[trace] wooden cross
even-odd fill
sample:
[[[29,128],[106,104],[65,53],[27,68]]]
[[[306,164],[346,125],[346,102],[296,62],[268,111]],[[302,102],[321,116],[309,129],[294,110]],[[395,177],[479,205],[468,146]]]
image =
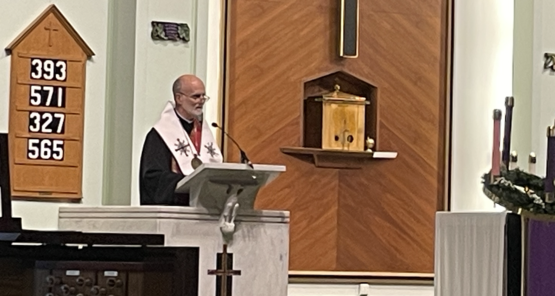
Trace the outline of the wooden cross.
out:
[[[51,36],[53,31],[55,32],[59,30],[57,29],[52,26],[52,22],[50,20],[48,27],[47,25],[44,29],[48,31],[49,31],[48,39],[48,43],[49,47],[52,47],[52,40]]]
[[[216,291],[216,296],[231,296],[231,291],[228,292],[227,286],[228,286],[227,282],[227,278],[231,276],[236,276],[234,275],[241,276],[241,270],[233,270],[232,267],[228,267],[228,261],[227,244],[223,244],[223,251],[221,255],[221,263],[217,270],[208,270],[208,275],[215,275],[221,277],[220,292]],[[229,262],[229,265],[232,265],[232,262]]]

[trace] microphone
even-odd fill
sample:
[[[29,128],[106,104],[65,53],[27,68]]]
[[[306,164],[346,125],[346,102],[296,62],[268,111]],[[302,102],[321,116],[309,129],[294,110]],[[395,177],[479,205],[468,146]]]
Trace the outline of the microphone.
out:
[[[240,151],[241,163],[243,163],[249,165],[250,167],[254,169],[253,166],[252,162],[250,161],[245,152],[233,138],[221,127],[215,122],[212,122],[211,126],[219,129],[235,144]]]

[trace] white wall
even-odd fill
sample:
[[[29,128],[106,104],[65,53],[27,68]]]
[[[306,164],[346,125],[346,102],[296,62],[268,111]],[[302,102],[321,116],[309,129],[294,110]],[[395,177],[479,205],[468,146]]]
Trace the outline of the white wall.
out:
[[[455,42],[453,129],[453,144],[452,210],[491,209],[491,202],[483,198],[478,183],[469,179],[487,170],[491,156],[491,108],[502,108],[502,98],[511,94],[510,89],[511,81],[515,100],[511,149],[519,153],[518,165],[526,170],[529,152],[536,152],[537,158],[536,174],[545,176],[546,149],[546,127],[555,124],[555,101],[552,96],[555,91],[555,74],[543,69],[544,52],[555,53],[555,40],[550,33],[555,25],[555,20],[549,12],[555,10],[555,0],[514,0],[514,11],[510,9],[511,5],[502,1],[468,1],[458,0],[456,5]],[[469,119],[474,110],[480,112],[476,122],[472,123]],[[507,49],[511,47],[511,42],[513,50],[513,59],[511,63]],[[499,94],[494,98],[482,94],[494,91]],[[507,72],[501,75],[495,73],[495,69],[502,69]],[[509,22],[514,12],[514,30]],[[477,23],[482,29],[478,31],[472,23]],[[474,10],[479,7],[483,10],[480,14]],[[513,77],[509,82],[508,73],[512,73]],[[465,161],[470,159],[480,160],[475,162]],[[513,70],[505,69],[512,64]],[[513,34],[512,41],[509,34]]]
[[[221,102],[219,97],[220,73],[220,38],[221,0],[138,0],[137,5],[135,51],[135,66],[133,120],[133,127],[131,185],[131,205],[139,205],[139,161],[145,136],[158,119],[167,101],[173,99],[171,89],[173,81],[182,74],[193,73],[204,79],[207,87],[207,95],[212,98],[206,105],[206,118],[209,122],[214,121],[219,122],[219,113]],[[150,24],[152,20],[188,23],[191,29],[191,39],[189,43],[181,43],[154,41],[150,38]]]
[[[504,109],[504,98],[512,95],[513,2],[505,0],[455,0],[454,11],[453,81],[452,128],[452,143],[451,210],[458,211],[493,209],[493,203],[482,194],[481,177],[491,166],[492,135],[493,125],[492,115],[495,108]]]
[[[202,1],[198,1],[197,21],[196,28],[196,47],[195,74],[205,81],[206,85],[206,91],[212,99],[207,103],[207,107],[205,115],[212,120],[221,123],[222,105],[222,99],[219,94],[222,88],[223,77],[222,72],[223,64],[223,47],[222,40],[223,34],[222,27],[224,19],[222,1],[224,0],[206,0]]]
[[[533,81],[532,74],[535,67],[533,61],[534,17],[534,0],[514,0],[515,9],[514,20],[514,38],[513,42],[514,56],[513,61],[514,65],[513,76],[513,95],[515,98],[515,105],[513,117],[514,123],[512,126],[513,133],[512,138],[511,149],[518,152],[518,166],[525,169],[528,167],[528,156],[532,149],[532,97]]]
[[[289,284],[288,289],[288,296],[359,296],[359,285],[349,284]],[[367,292],[368,292],[367,296],[434,296],[434,290],[433,286],[415,286],[407,285],[403,286],[397,285],[369,285]]]
[[[108,0],[55,0],[51,1],[41,0],[26,0],[22,1],[0,0],[0,27],[5,29],[0,31],[0,46],[5,47],[53,2],[96,54],[87,64],[87,73],[85,101],[84,147],[83,156],[83,204],[90,205],[100,205],[102,194],[102,181],[103,162],[103,148],[104,121],[102,116],[97,116],[104,114],[105,101],[106,49],[106,40],[108,9]],[[28,229],[57,229],[58,206],[65,205],[61,203],[14,201],[13,206],[14,215],[23,218],[23,226]],[[2,50],[0,54],[0,132],[8,132],[9,107],[10,57]]]

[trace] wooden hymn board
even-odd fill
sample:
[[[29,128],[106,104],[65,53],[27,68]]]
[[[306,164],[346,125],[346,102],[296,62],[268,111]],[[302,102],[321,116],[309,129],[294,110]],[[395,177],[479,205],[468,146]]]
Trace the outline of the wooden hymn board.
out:
[[[94,54],[56,7],[52,4],[24,30],[6,49],[11,56],[9,135],[9,142],[12,197],[17,198],[40,200],[78,200],[82,198],[82,171],[86,60]]]

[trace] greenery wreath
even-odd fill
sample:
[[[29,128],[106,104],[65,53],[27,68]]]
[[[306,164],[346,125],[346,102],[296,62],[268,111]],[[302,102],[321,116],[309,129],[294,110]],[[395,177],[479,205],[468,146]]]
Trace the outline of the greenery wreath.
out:
[[[502,166],[500,171],[501,175],[492,182],[490,177],[491,171],[485,174],[482,179],[484,194],[495,203],[502,206],[511,211],[525,216],[542,219],[555,220],[555,204],[547,203],[545,199],[544,186],[544,179],[532,174],[523,171],[517,168],[512,170],[509,170]]]

